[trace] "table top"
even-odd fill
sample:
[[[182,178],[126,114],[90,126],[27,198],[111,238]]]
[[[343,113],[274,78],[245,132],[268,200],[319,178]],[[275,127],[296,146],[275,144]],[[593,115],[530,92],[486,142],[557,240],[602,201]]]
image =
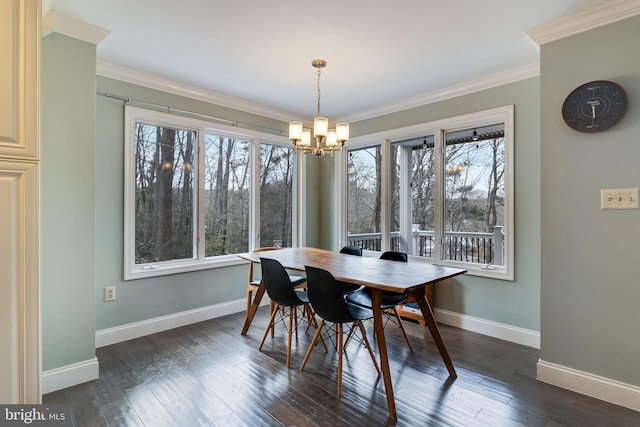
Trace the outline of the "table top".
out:
[[[241,258],[260,263],[260,257],[278,260],[286,269],[304,271],[306,265],[324,269],[329,271],[339,280],[395,292],[404,292],[456,276],[465,273],[466,270],[458,268],[439,266],[424,262],[402,262],[382,260],[377,257],[356,256],[315,248],[304,247],[300,248],[288,248],[265,252],[257,252],[238,254]]]

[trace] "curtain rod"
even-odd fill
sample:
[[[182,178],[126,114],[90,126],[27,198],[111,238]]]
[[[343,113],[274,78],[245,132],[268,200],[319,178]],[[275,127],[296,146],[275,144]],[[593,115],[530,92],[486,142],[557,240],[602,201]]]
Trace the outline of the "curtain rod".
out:
[[[97,94],[110,98],[121,100],[126,104],[135,104],[152,108],[158,110],[166,110],[167,113],[184,116],[188,116],[200,118],[209,121],[241,128],[258,130],[282,136],[286,133],[281,130],[271,128],[233,120],[216,117],[200,113],[176,108],[164,105],[149,102],[130,98],[114,94],[97,92]]]

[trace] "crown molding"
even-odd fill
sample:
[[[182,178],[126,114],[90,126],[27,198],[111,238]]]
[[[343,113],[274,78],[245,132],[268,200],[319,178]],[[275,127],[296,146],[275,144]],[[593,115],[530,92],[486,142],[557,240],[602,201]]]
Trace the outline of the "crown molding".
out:
[[[478,79],[472,80],[440,90],[425,94],[418,95],[413,97],[396,102],[385,104],[370,110],[361,112],[350,116],[344,117],[342,120],[352,123],[422,106],[441,101],[465,95],[519,81],[539,76],[540,72],[539,62],[536,62],[502,72],[492,74]]]
[[[42,37],[45,37],[54,32],[78,39],[87,42],[97,45],[103,41],[111,32],[106,29],[86,23],[82,21],[59,14],[56,14],[54,10],[49,10],[42,20]]]
[[[177,82],[137,70],[101,61],[98,61],[96,71],[98,75],[185,97],[234,109],[286,122],[298,118],[290,112],[282,110],[278,110],[268,106],[199,87]],[[355,122],[421,106],[526,79],[539,76],[539,62],[534,63],[467,82],[438,91],[383,105],[379,107],[342,118],[348,122]]]
[[[246,112],[277,120],[286,121],[292,120],[292,113],[281,110],[244,99],[232,96],[193,85],[178,82],[137,70],[102,61],[97,61],[96,74],[105,77],[110,78],[177,95]]]
[[[593,29],[628,18],[640,14],[640,0],[619,0],[586,11],[576,15],[536,27],[526,32],[529,38],[537,44],[540,45]]]

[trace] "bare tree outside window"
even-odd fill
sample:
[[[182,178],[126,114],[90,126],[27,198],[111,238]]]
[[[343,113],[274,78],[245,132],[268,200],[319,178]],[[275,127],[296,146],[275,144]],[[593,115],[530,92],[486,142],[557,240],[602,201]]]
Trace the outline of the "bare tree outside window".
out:
[[[194,217],[194,193],[193,170],[194,148],[197,137],[196,132],[136,122],[135,134],[135,263],[140,264],[162,261],[194,258],[194,235],[193,231]]]
[[[294,162],[295,155],[293,149],[262,143],[260,147],[260,198],[261,202],[260,219],[260,247],[292,247],[292,197]]]
[[[232,265],[241,262],[236,254],[248,252],[253,245],[290,247],[294,245],[296,195],[293,191],[296,173],[295,152],[289,143],[264,132],[227,126],[195,118],[127,105],[125,111],[124,194],[124,280],[153,277]]]
[[[443,265],[463,266],[475,275],[513,280],[514,241],[513,154],[514,139],[513,128],[513,106],[493,109],[388,131],[384,136],[374,135],[358,142],[359,146],[349,149],[344,159],[348,175],[346,194],[347,235],[342,239],[345,243],[359,246],[369,251],[392,250],[405,252],[412,256],[428,258]]]
[[[502,251],[502,233],[504,225],[504,189],[505,153],[504,124],[496,124],[445,133],[443,188],[443,226],[444,234],[443,259],[488,264],[501,264],[503,258],[497,255],[496,250]],[[412,238],[412,251],[419,256],[434,257],[436,245],[435,239],[436,217],[436,152],[433,134],[428,136],[393,142],[391,146],[390,202],[391,212],[391,244],[393,249],[398,250],[401,228],[400,205],[406,197],[400,190],[402,156],[408,156],[411,164],[411,198],[405,202],[411,206],[411,236],[404,236],[405,242]]]
[[[502,264],[502,256],[496,256],[496,251],[502,252],[502,227],[504,227],[504,196],[505,150],[504,125],[499,124],[480,128],[446,133],[445,168],[445,201],[444,218],[446,259],[487,264]]]
[[[427,257],[434,257],[435,199],[435,158],[434,139],[433,135],[423,137],[392,143],[390,152],[391,156],[391,231],[392,235],[391,242],[393,250],[400,250],[399,240],[400,226],[400,204],[405,197],[400,192],[400,179],[401,157],[404,151],[408,150],[411,164],[411,197],[409,201],[411,208],[411,228],[424,231],[417,236],[406,236],[407,240],[415,237],[413,251],[417,255]]]
[[[353,234],[364,235],[360,240],[349,242],[370,250],[380,250],[381,214],[381,155],[380,146],[361,149],[349,150],[347,163],[348,183],[347,191],[348,233]]]
[[[205,253],[206,257],[244,252],[248,252],[249,216],[249,143],[232,137],[213,135],[205,135],[205,182]]]

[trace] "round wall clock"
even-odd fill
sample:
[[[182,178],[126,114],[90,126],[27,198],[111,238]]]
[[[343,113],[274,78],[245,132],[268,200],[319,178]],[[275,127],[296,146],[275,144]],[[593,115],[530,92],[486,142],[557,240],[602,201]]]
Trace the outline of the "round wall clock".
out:
[[[623,88],[614,82],[601,80],[586,83],[573,90],[564,101],[562,108],[562,116],[567,125],[580,132],[593,133],[605,130],[616,124],[625,114],[627,107],[627,97]]]

